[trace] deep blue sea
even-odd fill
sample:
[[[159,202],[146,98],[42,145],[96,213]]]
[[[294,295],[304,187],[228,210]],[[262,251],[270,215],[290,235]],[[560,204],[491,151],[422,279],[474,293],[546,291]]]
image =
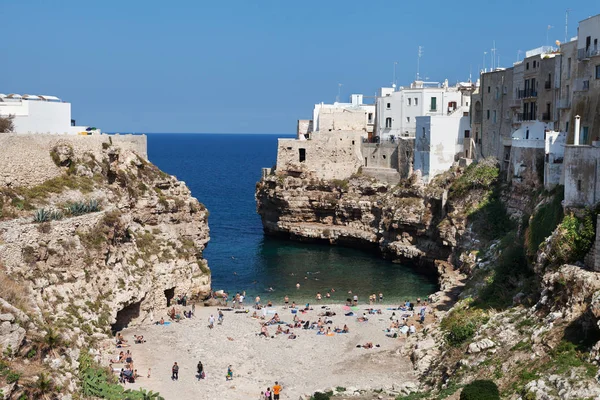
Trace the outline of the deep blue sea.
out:
[[[424,297],[435,291],[435,281],[415,273],[412,269],[380,259],[377,255],[353,249],[333,246],[300,243],[264,237],[260,218],[256,213],[254,193],[256,181],[260,180],[262,167],[272,167],[276,162],[277,135],[241,134],[148,134],[148,151],[150,161],[166,172],[186,182],[193,195],[209,209],[210,242],[204,253],[212,273],[213,290],[223,289],[229,292],[244,291],[252,298],[259,293],[263,301],[271,300],[280,304],[286,294],[296,302],[312,301],[319,290],[323,295],[333,288],[332,302],[343,302],[348,296],[348,291],[353,291],[363,300],[373,293],[383,292],[385,299],[392,301]],[[300,289],[296,289],[296,283],[300,283]]]

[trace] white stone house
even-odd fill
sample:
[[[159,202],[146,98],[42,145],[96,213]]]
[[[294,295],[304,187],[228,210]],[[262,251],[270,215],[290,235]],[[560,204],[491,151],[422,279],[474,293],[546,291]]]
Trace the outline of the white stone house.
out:
[[[365,132],[365,136],[373,132],[375,121],[375,104],[363,104],[363,94],[351,94],[351,103],[344,103],[336,102],[332,104],[321,103],[314,105],[311,132],[355,131],[361,131]]]
[[[546,133],[545,146],[544,173],[544,186],[546,190],[550,190],[557,185],[564,185],[563,167],[566,139],[566,133],[562,132],[550,131]]]
[[[14,116],[13,124],[15,133],[28,134],[75,134],[86,131],[87,126],[75,126],[75,122],[71,116],[71,104],[63,101],[56,96],[42,95],[38,95],[0,94],[0,116],[5,117],[10,116]]]
[[[474,87],[471,83],[460,83],[453,87],[449,87],[447,79],[444,83],[416,81],[408,87],[402,87],[397,91],[391,88],[381,88],[378,93],[377,104],[377,130],[376,135],[380,141],[387,141],[402,137],[415,137],[416,129],[416,118],[423,116],[437,116],[446,115],[455,111],[460,107],[469,107],[470,97]]]
[[[420,170],[423,181],[428,182],[436,176],[444,172],[450,168],[455,161],[457,156],[463,154],[463,146],[465,138],[469,138],[470,134],[470,126],[469,109],[466,105],[458,108],[451,113],[446,115],[442,115],[424,116],[416,117],[416,130],[414,160],[414,170]]]

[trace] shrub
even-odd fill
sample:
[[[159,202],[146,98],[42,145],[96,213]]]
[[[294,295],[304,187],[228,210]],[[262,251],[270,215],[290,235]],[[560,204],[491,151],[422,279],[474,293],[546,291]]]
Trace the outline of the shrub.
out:
[[[558,228],[558,231],[552,240],[551,249],[548,255],[549,263],[557,265],[582,260],[589,251],[593,243],[595,235],[595,230],[593,217],[591,212],[587,212],[583,217],[578,217],[573,214],[565,215],[561,223]]]
[[[478,328],[487,321],[487,315],[481,310],[473,309],[468,307],[468,302],[455,307],[442,321],[441,327],[446,333],[446,341],[452,346],[458,347],[474,336]]]
[[[449,197],[454,198],[463,196],[469,191],[473,189],[485,189],[489,188],[497,181],[499,173],[499,169],[495,160],[487,158],[477,163],[473,163],[467,167],[463,175],[454,181],[450,187],[449,192]]]
[[[460,400],[499,400],[500,396],[499,391],[497,385],[493,381],[489,380],[477,380],[465,386],[460,395]]]
[[[331,393],[329,392],[324,393],[322,392],[315,392],[311,398],[311,400],[330,400],[331,396]]]
[[[559,188],[551,201],[538,208],[534,215],[532,217],[526,232],[526,242],[528,253],[533,256],[537,251],[539,246],[547,237],[551,235],[554,230],[563,218],[563,211],[561,203],[564,197],[564,191]]]

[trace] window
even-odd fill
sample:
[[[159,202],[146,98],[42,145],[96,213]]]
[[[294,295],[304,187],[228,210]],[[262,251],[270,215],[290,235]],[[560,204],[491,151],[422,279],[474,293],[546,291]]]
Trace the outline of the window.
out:
[[[586,144],[588,143],[588,139],[589,127],[582,127],[581,130],[581,139],[580,143],[582,144]]]
[[[387,103],[387,109],[391,109],[391,103]]]
[[[487,88],[487,92],[490,93],[491,92],[491,88],[489,85]]]
[[[465,130],[464,132],[464,136],[465,138],[469,138],[470,136],[470,130]]]
[[[582,182],[583,181],[579,180],[577,182],[577,191],[581,191],[582,189]]]
[[[387,117],[385,121],[385,127],[387,128],[391,128],[392,126],[392,119],[391,117]]]
[[[406,117],[406,122],[409,123],[410,123],[410,117]]]
[[[570,79],[571,75],[571,58],[568,58],[567,63],[567,77],[565,78]]]
[[[497,86],[495,89],[495,98],[496,100],[499,99],[499,89]]]
[[[411,98],[407,98],[407,105],[410,106],[411,106],[411,103],[412,99]]]
[[[567,121],[565,127],[565,132],[567,132],[568,134],[569,130],[569,121]]]
[[[369,124],[373,123],[373,113],[368,113],[368,122]]]
[[[529,62],[527,62],[526,65],[526,70],[529,70]]]
[[[417,106],[418,106],[418,98],[414,98],[414,105]]]
[[[536,68],[536,60],[534,60],[533,63],[533,68]]]
[[[526,130],[526,135],[525,139],[529,139],[529,129]]]
[[[436,111],[437,109],[437,99],[436,97],[432,97],[431,100],[431,105],[430,110],[432,111]]]
[[[487,120],[491,119],[490,118],[490,111],[488,108],[487,113]]]
[[[300,148],[299,151],[299,160],[300,162],[304,162],[306,159],[306,149],[302,148]]]
[[[596,79],[600,79],[600,65],[596,65],[595,69],[596,75]]]
[[[497,121],[497,113],[495,109],[493,112],[493,123],[496,123]]]

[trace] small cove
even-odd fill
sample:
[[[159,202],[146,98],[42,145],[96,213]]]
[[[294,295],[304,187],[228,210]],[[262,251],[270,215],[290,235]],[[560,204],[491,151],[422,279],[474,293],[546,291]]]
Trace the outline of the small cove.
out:
[[[313,300],[317,292],[324,294],[332,288],[336,290],[329,302],[344,302],[350,290],[363,300],[373,293],[383,292],[386,302],[396,302],[426,296],[436,290],[435,280],[416,272],[410,267],[389,262],[372,253],[343,247],[293,242],[264,236],[260,219],[256,212],[254,196],[255,183],[260,179],[261,168],[275,165],[277,142],[277,135],[245,134],[148,134],[148,147],[149,159],[160,168],[186,182],[192,192],[210,210],[209,223],[211,240],[204,253],[212,272],[212,285],[215,290],[222,289],[231,292],[244,291],[252,298],[259,294],[263,301],[282,302],[285,295],[299,303]]]

